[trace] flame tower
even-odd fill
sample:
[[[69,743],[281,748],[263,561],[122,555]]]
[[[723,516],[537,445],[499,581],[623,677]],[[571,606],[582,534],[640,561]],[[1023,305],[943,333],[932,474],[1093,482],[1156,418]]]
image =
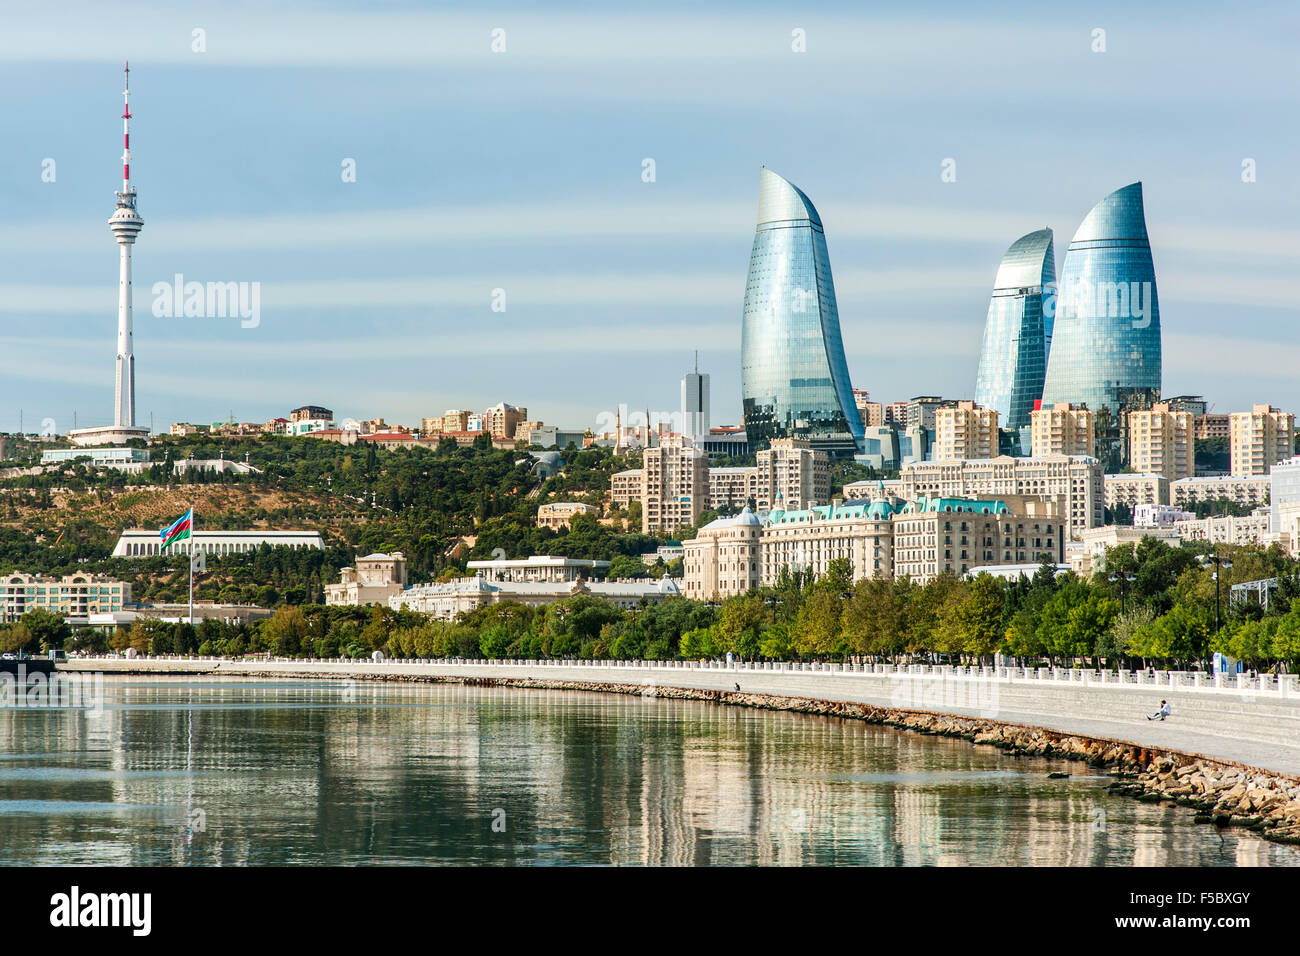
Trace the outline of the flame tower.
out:
[[[135,206],[136,196],[130,177],[130,144],[129,123],[132,115],[129,106],[129,61],[124,68],[125,75],[123,124],[122,187],[117,193],[116,210],[107,222],[119,246],[120,251],[115,399],[113,425],[69,431],[68,437],[79,445],[123,444],[134,438],[147,438],[150,430],[136,427],[135,372],[133,348],[132,297],[132,247],[144,223]]]

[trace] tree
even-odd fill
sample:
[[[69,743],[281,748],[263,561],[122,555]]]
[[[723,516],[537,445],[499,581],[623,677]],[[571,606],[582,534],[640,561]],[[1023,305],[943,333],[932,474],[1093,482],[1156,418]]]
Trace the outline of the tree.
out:
[[[981,658],[992,654],[1000,642],[1003,605],[1003,585],[1000,579],[982,573],[973,581],[966,598],[955,608],[954,621],[959,646],[964,651]]]
[[[310,631],[306,617],[301,606],[286,605],[279,608],[261,624],[261,636],[268,650],[273,656],[292,657],[299,655],[309,639]]]
[[[763,599],[758,593],[751,592],[730,598],[724,603],[720,614],[719,627],[720,644],[724,650],[730,649],[744,660],[759,656],[774,657],[761,649],[761,639],[769,618]]]

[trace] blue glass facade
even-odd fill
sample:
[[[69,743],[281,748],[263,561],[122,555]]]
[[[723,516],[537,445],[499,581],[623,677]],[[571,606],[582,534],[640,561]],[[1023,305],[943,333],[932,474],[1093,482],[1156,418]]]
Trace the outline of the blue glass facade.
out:
[[[976,404],[998,411],[1001,429],[1018,429],[1029,424],[1034,405],[1042,396],[1047,359],[1044,305],[1050,310],[1056,280],[1052,230],[1045,229],[1020,237],[1006,252],[997,272],[988,311],[974,397]]]
[[[1071,241],[1063,265],[1058,292],[1055,324],[1042,397],[1044,405],[1059,402],[1084,403],[1098,415],[1099,433],[1106,419],[1118,430],[1124,409],[1159,399],[1162,370],[1161,330],[1153,262],[1145,222],[1141,183],[1134,183],[1108,195],[1090,211]]]
[[[841,456],[861,451],[864,431],[853,398],[842,341],[831,271],[822,224],[814,205],[799,189],[766,168],[761,170],[758,223],[747,277],[742,332],[742,397],[746,431],[752,447],[762,447],[775,437],[808,438],[813,446]]]

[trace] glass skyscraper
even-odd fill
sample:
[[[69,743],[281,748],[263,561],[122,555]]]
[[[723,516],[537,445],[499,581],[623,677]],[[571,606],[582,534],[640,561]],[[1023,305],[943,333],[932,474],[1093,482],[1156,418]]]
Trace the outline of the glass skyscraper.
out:
[[[760,172],[758,224],[752,249],[746,288],[742,332],[742,395],[746,433],[752,447],[761,448],[776,437],[808,438],[814,447],[836,455],[850,455],[861,451],[864,430],[854,402],[844,351],[823,226],[814,205],[799,189],[765,167]]]
[[[1024,235],[1009,247],[997,271],[987,317],[974,397],[976,404],[998,411],[1000,428],[1018,429],[1029,424],[1035,402],[1041,399],[1047,361],[1047,334],[1044,312],[1045,301],[1049,314],[1056,281],[1053,236],[1049,228]]]
[[[1161,333],[1154,269],[1145,221],[1141,182],[1124,187],[1108,195],[1091,210],[1073,237],[1064,260],[1057,299],[1056,316],[1042,397],[1044,407],[1056,402],[1085,403],[1097,415],[1099,433],[1106,421],[1112,431],[1121,428],[1124,410],[1159,399],[1162,370]]]

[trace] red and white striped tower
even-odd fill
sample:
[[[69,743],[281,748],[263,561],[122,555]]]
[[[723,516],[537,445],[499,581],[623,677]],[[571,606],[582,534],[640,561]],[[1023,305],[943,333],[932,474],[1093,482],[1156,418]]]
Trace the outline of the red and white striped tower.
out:
[[[134,242],[144,223],[135,207],[136,194],[130,183],[129,92],[129,62],[125,68],[126,81],[123,119],[124,131],[123,174],[122,190],[117,193],[116,209],[108,223],[120,247],[120,261],[116,379],[114,424],[118,427],[132,428],[135,424],[135,374],[133,348],[131,254]]]

